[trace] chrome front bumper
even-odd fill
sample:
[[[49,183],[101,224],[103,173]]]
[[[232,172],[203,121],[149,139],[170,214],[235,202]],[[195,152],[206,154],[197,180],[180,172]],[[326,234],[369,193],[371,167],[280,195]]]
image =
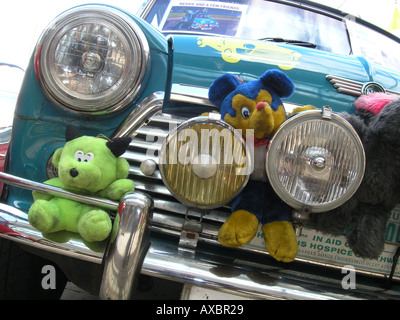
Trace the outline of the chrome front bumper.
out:
[[[131,294],[134,277],[140,273],[242,296],[260,299],[378,299],[400,298],[397,292],[385,290],[379,287],[358,285],[358,291],[342,289],[340,282],[315,274],[307,275],[303,272],[236,259],[226,260],[205,254],[199,254],[182,250],[177,245],[169,245],[159,241],[150,241],[148,235],[151,223],[153,200],[147,195],[138,191],[129,194],[118,204],[110,201],[71,194],[60,189],[18,178],[4,173],[0,173],[0,181],[12,185],[74,199],[82,202],[94,204],[118,211],[120,218],[119,228],[115,240],[97,251],[90,250],[81,240],[73,239],[63,243],[55,242],[45,238],[28,223],[26,213],[6,204],[0,204],[0,236],[36,248],[104,265],[104,270],[99,293],[101,299],[128,299]]]
[[[52,241],[46,238],[29,224],[26,213],[9,205],[0,203],[0,236],[38,249],[55,253],[98,264],[104,264],[104,269],[99,296],[104,299],[128,299],[131,293],[134,277],[140,270],[140,263],[149,246],[149,240],[146,236],[149,232],[149,224],[153,203],[151,198],[145,194],[138,192],[127,194],[119,204],[108,200],[87,197],[71,193],[62,189],[16,177],[5,173],[0,173],[0,181],[7,184],[61,197],[117,211],[120,217],[117,235],[113,243],[103,243],[98,247],[87,246],[80,237],[72,237],[62,243]]]

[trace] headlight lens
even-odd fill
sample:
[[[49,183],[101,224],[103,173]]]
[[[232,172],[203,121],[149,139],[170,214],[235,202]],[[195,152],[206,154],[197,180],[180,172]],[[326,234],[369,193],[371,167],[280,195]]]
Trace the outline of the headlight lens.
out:
[[[251,153],[240,133],[234,130],[231,126],[220,120],[207,117],[197,117],[183,123],[168,135],[162,146],[159,161],[159,168],[164,183],[170,191],[178,200],[191,207],[209,209],[221,206],[228,202],[238,194],[247,183],[251,167]]]
[[[77,112],[99,113],[117,110],[133,100],[139,89],[149,57],[148,43],[140,28],[132,19],[121,12],[111,8],[98,6],[82,6],[68,11],[55,19],[44,33],[39,43],[36,58],[36,69],[42,86],[48,95],[59,104]]]
[[[271,142],[267,153],[266,170],[272,186],[278,195],[294,209],[301,210],[307,207],[309,212],[319,212],[328,211],[342,204],[350,198],[358,188],[362,180],[365,168],[365,156],[362,144],[357,134],[349,123],[335,113],[331,113],[329,117],[322,117],[319,110],[313,110],[296,115],[289,119],[279,128]]]

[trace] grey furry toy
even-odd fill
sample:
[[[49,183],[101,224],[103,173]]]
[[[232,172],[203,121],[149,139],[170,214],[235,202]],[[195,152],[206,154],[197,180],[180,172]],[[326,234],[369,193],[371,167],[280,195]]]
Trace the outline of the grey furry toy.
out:
[[[364,177],[359,188],[350,200],[341,206],[329,212],[316,214],[312,217],[318,230],[333,234],[345,234],[349,245],[355,254],[363,258],[376,259],[383,250],[387,222],[391,211],[400,201],[400,97],[379,94],[360,97],[355,103],[357,110],[356,114],[340,113],[344,118],[351,123],[359,135],[364,147],[366,158],[366,167]],[[373,100],[387,98],[386,102],[379,107],[379,102]],[[378,105],[378,109],[374,108]]]

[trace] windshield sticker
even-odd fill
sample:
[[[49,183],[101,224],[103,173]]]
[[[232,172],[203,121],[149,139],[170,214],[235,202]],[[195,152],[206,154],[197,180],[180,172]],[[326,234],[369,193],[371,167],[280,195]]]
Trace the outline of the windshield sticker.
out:
[[[299,62],[301,55],[299,52],[273,44],[254,41],[248,41],[232,39],[209,37],[199,37],[197,43],[200,48],[210,47],[220,52],[223,60],[230,63],[236,63],[242,60],[258,61],[259,62],[273,64],[284,70],[289,70],[294,68]]]
[[[161,30],[164,31],[187,32],[193,33],[195,31],[210,34],[234,36],[239,32],[241,18],[247,9],[247,5],[243,5],[234,3],[211,1],[184,1],[176,0],[171,2],[161,23]]]

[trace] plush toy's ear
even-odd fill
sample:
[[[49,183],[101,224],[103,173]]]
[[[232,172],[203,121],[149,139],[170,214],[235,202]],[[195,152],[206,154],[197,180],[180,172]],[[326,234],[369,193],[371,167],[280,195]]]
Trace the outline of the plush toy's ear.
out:
[[[371,135],[375,136],[375,140],[380,142],[380,143],[384,142],[391,145],[391,147],[398,148],[399,144],[399,137],[400,129],[399,131],[400,117],[400,98],[385,105],[382,109],[376,116],[372,117],[369,123],[369,127]]]
[[[54,153],[52,157],[52,162],[55,167],[58,168],[59,163],[61,155],[63,148],[61,147],[62,148],[58,148]]]
[[[127,149],[132,139],[129,137],[123,137],[121,138],[115,138],[110,141],[106,143],[106,145],[111,151],[114,155],[116,157],[118,157],[124,153]]]
[[[209,99],[213,104],[219,108],[226,97],[230,93],[236,89],[237,87],[243,83],[238,77],[232,74],[225,74],[214,81],[211,85],[209,89]]]
[[[288,98],[293,94],[294,90],[294,85],[290,78],[284,73],[279,70],[274,69],[270,70],[267,70],[260,78],[263,84],[269,87],[275,91],[281,98]]]
[[[66,129],[66,142],[70,141],[74,139],[82,136],[82,134],[80,130],[72,127],[70,126],[69,125]]]
[[[378,92],[380,93],[374,93],[360,96],[354,103],[354,104],[358,111],[365,112],[369,112],[373,114],[373,115],[377,115],[382,109],[383,107],[392,101],[397,99],[398,97],[394,95]]]

